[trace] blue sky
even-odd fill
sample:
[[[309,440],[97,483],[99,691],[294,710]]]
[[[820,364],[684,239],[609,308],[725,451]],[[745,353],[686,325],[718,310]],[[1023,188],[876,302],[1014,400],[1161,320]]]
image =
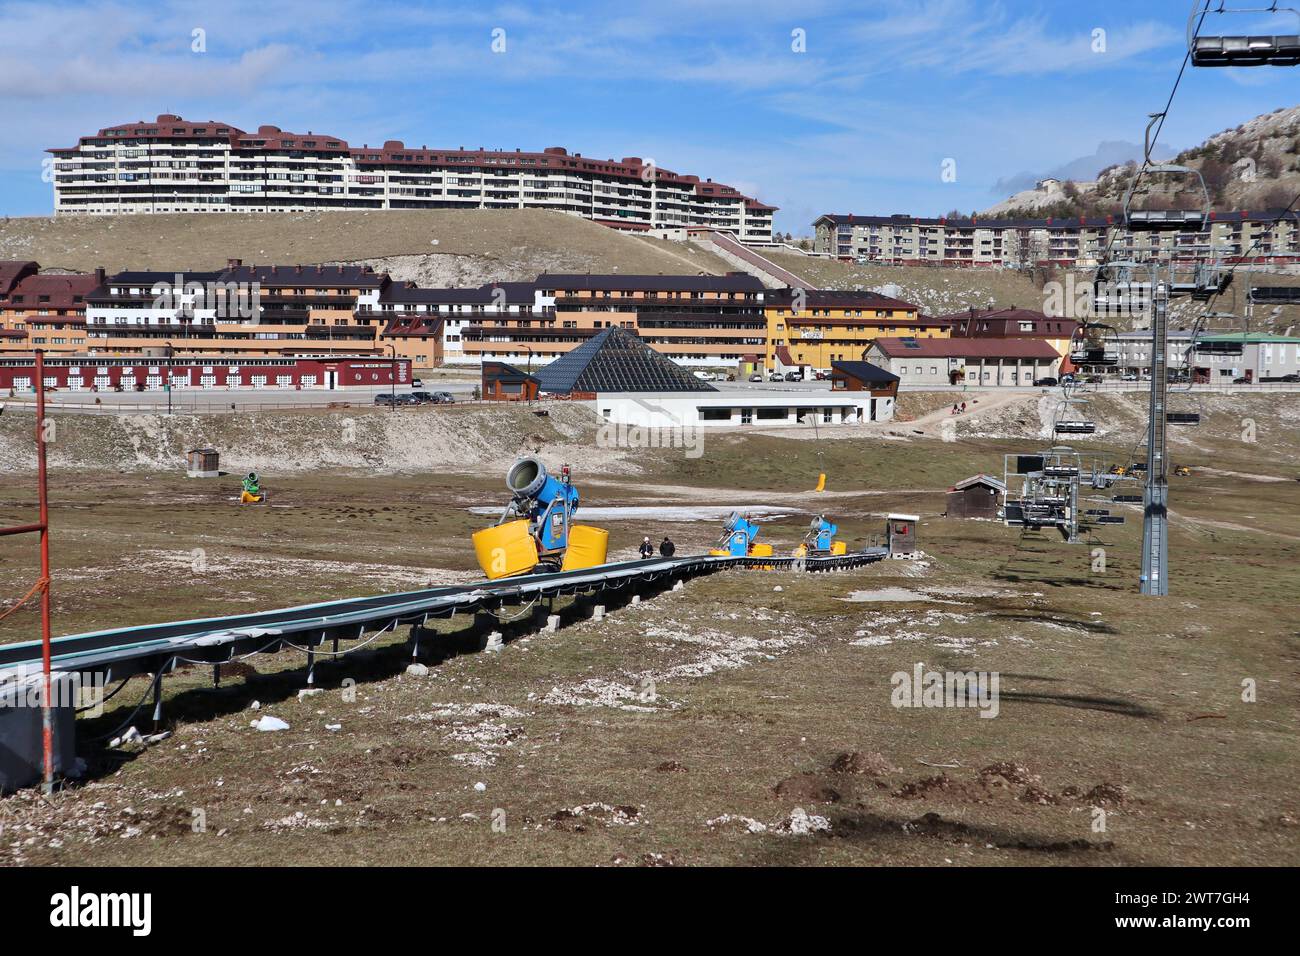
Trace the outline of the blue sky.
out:
[[[855,3],[671,0],[601,4],[390,3],[386,0],[29,3],[0,1],[0,215],[49,215],[51,186],[41,181],[42,151],[105,127],[167,112],[254,129],[260,124],[327,133],[360,145],[395,138],[414,145],[539,149],[557,144],[598,158],[642,155],[667,168],[722,180],[779,207],[777,228],[800,233],[822,212],[935,214],[988,207],[1022,174],[1040,175],[1097,152],[1101,143],[1140,142],[1147,113],[1162,108],[1183,56],[1189,0],[1042,0],[878,0]],[[1176,149],[1300,98],[1300,69],[1189,70],[1165,126],[1162,142]],[[194,29],[206,31],[206,52],[191,51]],[[493,30],[504,30],[505,52],[492,52]],[[956,181],[941,178],[945,159],[955,160]],[[1105,30],[1105,51],[1094,52],[1094,30]]]

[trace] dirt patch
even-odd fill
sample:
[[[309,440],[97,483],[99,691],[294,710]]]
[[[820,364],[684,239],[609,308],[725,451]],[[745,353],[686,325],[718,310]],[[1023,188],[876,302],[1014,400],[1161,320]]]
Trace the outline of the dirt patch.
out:
[[[812,773],[805,773],[786,778],[772,788],[773,797],[782,800],[809,803],[838,803],[842,798],[841,794]]]
[[[1106,782],[1104,782],[1093,787],[1083,795],[1082,802],[1095,806],[1120,806],[1129,801],[1129,793],[1126,787]]]
[[[986,783],[992,778],[999,778],[1013,784],[1024,785],[1032,785],[1040,782],[1040,778],[1034,774],[1025,766],[1008,761],[1002,761],[987,766],[980,770],[978,775],[982,782]]]
[[[972,780],[958,780],[945,773],[906,783],[890,792],[894,798],[907,800],[939,797],[960,802],[987,803],[1001,798],[1038,806],[1055,806],[1066,804],[1100,807],[1122,806],[1129,798],[1127,788],[1104,781],[1086,790],[1077,786],[1068,786],[1056,793],[1044,786],[1040,776],[1021,764],[1011,761],[998,761],[978,771]]]
[[[640,822],[640,810],[630,805],[613,806],[599,801],[570,808],[563,808],[550,815],[547,820],[552,828],[561,831],[577,833],[587,832],[592,824],[605,827],[634,825]]]
[[[892,792],[891,796],[900,799],[918,799],[935,793],[952,794],[963,792],[965,788],[951,779],[946,773],[943,773],[907,783]]]
[[[219,676],[221,680],[234,679],[249,679],[258,675],[257,669],[248,663],[240,661],[219,664]]]
[[[879,753],[865,753],[856,751],[839,754],[832,762],[829,769],[832,773],[864,775],[876,777],[898,772],[898,769],[890,765],[888,761]]]

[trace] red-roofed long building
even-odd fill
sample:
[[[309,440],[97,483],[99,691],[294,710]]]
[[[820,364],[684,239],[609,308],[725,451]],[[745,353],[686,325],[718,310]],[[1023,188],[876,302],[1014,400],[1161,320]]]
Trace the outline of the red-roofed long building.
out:
[[[732,231],[743,241],[770,241],[773,208],[727,185],[674,172],[637,157],[597,160],[555,146],[539,152],[414,148],[394,140],[377,147],[356,147],[337,137],[311,132],[296,135],[268,125],[250,133],[217,121],[195,122],[167,113],[155,119],[101,129],[72,147],[52,149],[56,214],[284,212],[324,209],[536,208],[557,210],[630,230],[705,228]]]
[[[1067,363],[1071,342],[1079,324],[1076,320],[1012,306],[1001,309],[972,309],[939,317],[950,326],[951,336],[955,338],[1032,338],[1047,341]],[[1070,371],[1072,367],[1060,371]]]
[[[1031,386],[1036,379],[1056,375],[1062,357],[1046,340],[1034,338],[937,338],[887,337],[877,339],[867,351],[866,360],[899,376],[901,385],[919,386],[967,383],[973,386]]]

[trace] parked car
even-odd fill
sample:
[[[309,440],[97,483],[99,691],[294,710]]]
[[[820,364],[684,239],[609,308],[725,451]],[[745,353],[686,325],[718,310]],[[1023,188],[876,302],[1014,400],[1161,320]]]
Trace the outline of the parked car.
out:
[[[827,371],[818,369],[814,371],[814,379],[819,381],[822,380],[826,380],[830,378],[830,373]]]
[[[374,404],[382,406],[391,406],[405,404],[405,401],[393,393],[377,393],[374,397]]]
[[[417,389],[421,389],[423,386],[422,380],[419,378],[413,378],[411,382],[411,387]]]
[[[1232,384],[1251,384],[1251,379],[1246,376],[1242,376],[1233,379]]]
[[[785,374],[785,381],[790,382],[800,382],[804,380],[804,376],[802,371],[792,371]]]
[[[436,391],[431,394],[433,403],[438,404],[451,404],[455,403],[455,398],[450,392],[444,391]]]
[[[416,404],[433,404],[436,400],[433,392],[423,391],[415,391],[409,394]]]
[[[1052,387],[1058,385],[1058,380],[1054,377],[1048,376],[1034,380],[1033,385],[1040,387]]]
[[[781,373],[777,371],[772,371],[768,376],[768,382],[780,382],[784,380],[784,379]]]
[[[762,374],[755,372],[749,376],[748,381],[752,383],[760,383],[764,381]]]
[[[1121,375],[1121,380],[1125,382],[1136,382],[1138,379],[1137,374],[1133,372],[1128,372]]]
[[[698,370],[693,373],[696,378],[705,381],[713,381],[716,377],[714,372]]]

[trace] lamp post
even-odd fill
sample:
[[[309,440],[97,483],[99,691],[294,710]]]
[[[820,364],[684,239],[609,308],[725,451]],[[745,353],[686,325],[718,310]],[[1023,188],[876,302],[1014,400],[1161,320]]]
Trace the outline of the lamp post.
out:
[[[396,350],[395,343],[391,342],[388,345],[391,358],[391,369],[390,373],[393,387],[393,401],[389,403],[390,410],[395,411],[397,403],[397,395],[396,391],[397,385],[397,371]]]
[[[528,346],[521,343],[521,347],[527,351],[529,356],[527,368],[527,375],[531,379],[531,369],[533,358],[533,350]],[[532,404],[532,394],[529,388],[529,383],[525,382],[523,385],[524,392],[530,405]]]
[[[164,343],[167,349],[167,375],[165,385],[168,402],[168,408],[167,415],[172,416],[172,363],[174,352],[174,347],[172,342],[169,340]]]

